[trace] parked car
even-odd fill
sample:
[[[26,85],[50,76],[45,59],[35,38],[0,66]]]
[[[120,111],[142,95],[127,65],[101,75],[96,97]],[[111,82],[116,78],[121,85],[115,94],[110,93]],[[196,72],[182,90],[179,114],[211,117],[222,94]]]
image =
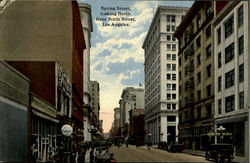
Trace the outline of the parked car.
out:
[[[208,160],[213,159],[217,162],[222,163],[226,161],[224,160],[228,160],[228,162],[231,162],[234,158],[234,150],[233,145],[229,144],[225,144],[219,143],[221,144],[213,144],[208,147],[205,154],[205,159]]]
[[[182,152],[184,149],[184,144],[180,144],[176,142],[177,143],[173,143],[171,141],[168,145],[168,149],[166,149],[170,152],[174,152],[172,153],[178,152]]]
[[[164,141],[160,141],[158,144],[158,148],[161,149],[167,150],[168,148],[168,143]]]

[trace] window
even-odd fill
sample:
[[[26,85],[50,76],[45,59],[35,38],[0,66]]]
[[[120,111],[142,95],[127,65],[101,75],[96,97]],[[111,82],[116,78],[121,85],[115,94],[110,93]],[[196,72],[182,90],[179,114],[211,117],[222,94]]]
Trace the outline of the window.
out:
[[[225,98],[225,104],[226,102],[225,107],[225,111],[228,112],[234,111],[235,100],[233,99],[235,98],[234,95],[232,95]]]
[[[207,88],[207,96],[210,97],[211,95],[211,85],[209,85],[205,88]]]
[[[201,90],[198,90],[197,93],[198,100],[201,100]]]
[[[181,94],[182,90],[180,85],[179,88],[179,94]]]
[[[239,55],[243,53],[244,51],[244,38],[242,35],[239,39],[238,43],[239,45]]]
[[[172,36],[172,41],[176,41],[176,37]]]
[[[197,65],[199,66],[201,63],[201,55],[199,53],[197,56]]]
[[[200,35],[196,40],[197,49],[201,46],[201,42]]]
[[[172,31],[175,31],[175,25],[172,25]]]
[[[182,76],[181,75],[181,71],[179,71],[179,80],[181,80]]]
[[[244,80],[244,64],[241,64],[239,67],[239,82],[243,82]]]
[[[167,60],[171,60],[171,54],[167,54]]]
[[[175,16],[173,14],[172,16],[171,19],[172,17],[171,21],[174,22],[175,22]]]
[[[170,22],[171,16],[169,15],[167,15],[167,22]]]
[[[225,53],[225,63],[227,63],[233,59],[234,57],[234,43],[230,44],[227,48],[226,46]]]
[[[218,102],[218,114],[221,114],[222,112],[222,106],[221,99],[219,99]]]
[[[171,100],[171,94],[167,94],[167,100]]]
[[[221,28],[217,29],[217,40],[218,46],[221,42]]]
[[[167,51],[171,51],[171,44],[167,44]]]
[[[176,71],[176,64],[172,64],[172,71]]]
[[[171,71],[171,64],[167,64],[167,71]]]
[[[172,54],[172,60],[175,61],[176,59],[176,54]]]
[[[218,78],[218,92],[222,91],[221,90],[222,85],[221,84],[222,79],[220,75]]]
[[[201,26],[201,20],[200,13],[197,17],[196,22],[197,29],[199,29]]]
[[[171,36],[169,35],[167,35],[167,40],[170,41],[171,40]]]
[[[243,91],[239,93],[239,109],[244,109],[244,91]]]
[[[208,39],[211,35],[211,25],[209,25],[206,29],[206,38]]]
[[[211,75],[211,64],[206,67],[207,71],[207,77],[210,77]]]
[[[171,110],[169,109],[171,109],[171,104],[167,104],[167,109]]]
[[[176,80],[176,74],[172,74],[172,80]]]
[[[171,80],[171,74],[167,74],[167,80]]]
[[[207,117],[211,117],[212,113],[211,115],[212,111],[212,105],[211,104],[207,104],[206,107],[206,115]]]
[[[206,48],[207,58],[211,56],[211,44]]]
[[[167,84],[167,90],[171,90],[171,84]]]
[[[170,122],[175,122],[176,121],[176,117],[174,116],[167,116],[167,121]]]
[[[179,66],[181,66],[182,62],[181,58],[180,56],[178,60]]]
[[[211,4],[208,4],[207,8],[206,9],[206,18],[209,18],[211,16],[212,12]]]
[[[176,51],[176,44],[172,44],[172,51]]]
[[[172,94],[172,99],[176,99],[176,94]]]
[[[198,83],[201,83],[201,72],[198,72],[197,75],[197,79]]]
[[[228,20],[227,21],[224,25],[225,29],[225,38],[226,38],[233,33],[234,27],[234,17],[233,16]]]
[[[176,110],[176,104],[172,104],[172,110]]]
[[[221,66],[221,53],[222,52],[218,53],[218,68],[222,67]]]
[[[172,90],[176,90],[176,84],[172,84]]]
[[[201,119],[201,106],[198,106],[197,109],[197,119]]]
[[[243,23],[244,19],[243,18],[243,6],[241,6],[238,10],[238,27],[240,27]]]
[[[167,25],[167,31],[170,32],[170,25]]]
[[[225,74],[225,88],[228,88],[234,85],[234,69],[230,71]]]

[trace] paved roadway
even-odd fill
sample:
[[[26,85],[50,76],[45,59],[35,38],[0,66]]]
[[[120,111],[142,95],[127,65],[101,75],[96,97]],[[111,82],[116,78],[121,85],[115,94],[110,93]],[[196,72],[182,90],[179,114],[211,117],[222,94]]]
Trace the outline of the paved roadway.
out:
[[[114,158],[115,158],[117,162],[174,162],[178,163],[187,162],[197,162],[202,163],[209,162],[211,161],[206,161],[204,157],[196,156],[184,153],[170,153],[164,150],[153,148],[152,147],[149,151],[146,146],[144,146],[136,148],[136,146],[129,145],[127,149],[125,145],[124,145],[119,148],[117,146],[113,146],[108,150],[113,153],[114,153]]]

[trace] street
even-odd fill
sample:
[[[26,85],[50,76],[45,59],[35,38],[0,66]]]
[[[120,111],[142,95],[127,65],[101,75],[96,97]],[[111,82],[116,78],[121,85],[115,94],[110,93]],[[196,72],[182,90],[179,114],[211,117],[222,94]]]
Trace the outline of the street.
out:
[[[210,161],[206,161],[204,157],[196,156],[184,153],[170,153],[164,150],[153,148],[152,147],[149,151],[147,148],[147,146],[144,146],[136,148],[136,146],[130,145],[129,146],[127,149],[125,145],[124,145],[119,148],[117,146],[113,146],[110,148],[110,152],[114,153],[114,158],[115,158],[117,162],[208,162]]]

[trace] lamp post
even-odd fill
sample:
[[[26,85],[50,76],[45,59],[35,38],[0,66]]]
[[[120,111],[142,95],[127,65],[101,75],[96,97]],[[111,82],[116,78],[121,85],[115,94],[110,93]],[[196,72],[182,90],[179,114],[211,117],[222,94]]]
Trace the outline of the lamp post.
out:
[[[73,131],[73,129],[71,125],[66,124],[62,126],[61,131],[62,133],[65,137],[66,141],[65,145],[65,149],[66,151],[64,153],[64,157],[66,158],[66,162],[70,162],[70,152],[71,154],[70,149],[70,145],[71,147],[70,142],[70,137]]]
[[[227,129],[222,126],[221,125],[218,129],[217,127],[217,130],[220,134],[220,143],[222,143],[223,136],[222,133]]]
[[[91,126],[88,130],[91,134],[91,145],[90,158],[90,163],[93,163],[93,159],[94,145],[93,134],[96,133],[96,130],[94,126],[92,124]]]

